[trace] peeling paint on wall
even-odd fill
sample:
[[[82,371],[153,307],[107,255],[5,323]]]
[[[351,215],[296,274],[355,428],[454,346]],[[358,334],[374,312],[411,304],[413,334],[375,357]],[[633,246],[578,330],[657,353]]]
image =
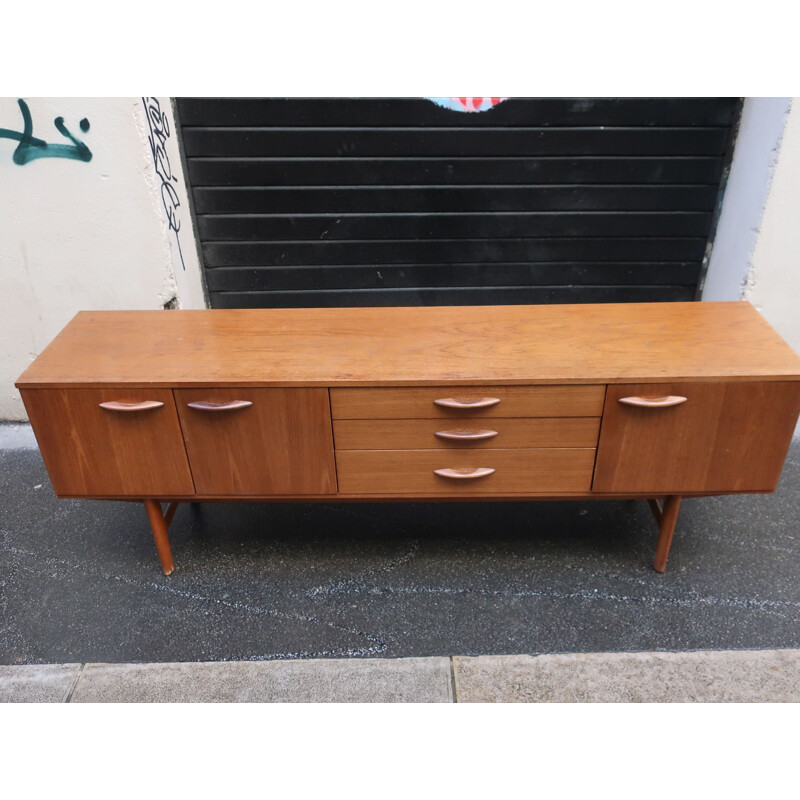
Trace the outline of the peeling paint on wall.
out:
[[[169,228],[174,235],[182,269],[186,271],[186,267],[180,240],[181,221],[179,217],[180,200],[177,189],[178,179],[172,168],[166,146],[171,134],[168,113],[162,110],[158,97],[143,97],[142,100],[149,129],[148,140],[153,160],[154,168],[160,182],[160,193]]]
[[[165,238],[169,246],[171,261],[169,273],[171,283],[162,292],[161,303],[164,308],[194,309],[207,307],[198,247],[178,138],[178,125],[170,97],[144,97],[139,100],[135,121],[145,146],[148,165],[145,176],[154,205],[154,210],[162,224]]]

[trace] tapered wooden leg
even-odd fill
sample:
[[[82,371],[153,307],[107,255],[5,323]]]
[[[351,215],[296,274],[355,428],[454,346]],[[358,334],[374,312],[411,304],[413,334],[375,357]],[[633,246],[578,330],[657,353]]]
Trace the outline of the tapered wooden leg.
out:
[[[654,513],[659,523],[659,534],[654,562],[654,569],[660,573],[664,573],[677,520],[681,499],[679,495],[670,495],[665,498],[663,508],[659,507],[655,501],[651,501],[651,509],[655,503]],[[656,509],[661,513],[656,515]]]
[[[168,506],[166,512],[164,513],[164,517],[166,525],[168,526],[170,525],[179,504],[178,502],[171,502]]]
[[[656,521],[657,525],[661,526],[662,514],[662,508],[657,499],[648,499],[648,503],[650,507]]]
[[[168,537],[168,523],[162,511],[161,504],[154,500],[144,500],[144,504],[148,515],[156,547],[164,575],[169,575],[175,570]],[[174,508],[172,512],[174,515]]]

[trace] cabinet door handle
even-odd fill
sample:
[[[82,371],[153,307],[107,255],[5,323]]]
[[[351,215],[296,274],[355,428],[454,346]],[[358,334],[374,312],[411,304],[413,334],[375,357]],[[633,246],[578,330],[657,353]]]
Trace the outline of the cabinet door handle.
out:
[[[124,402],[113,401],[99,403],[100,407],[111,411],[126,412],[132,412],[148,410],[163,407],[165,403],[158,401]]]
[[[434,432],[435,436],[442,439],[463,441],[468,440],[483,440],[492,438],[498,435],[498,431],[488,430],[456,430],[438,431]]]
[[[686,402],[688,398],[681,396],[671,396],[650,397],[636,396],[619,398],[620,403],[633,406],[657,408],[675,406]]]
[[[496,470],[492,468],[456,469],[447,468],[434,470],[435,474],[444,478],[459,479],[474,479],[484,477],[493,474]]]
[[[187,403],[188,407],[198,410],[205,411],[224,411],[241,409],[254,405],[251,401],[240,400],[236,401],[223,402],[197,401]]]
[[[475,399],[465,399],[461,400],[456,398],[449,398],[437,399],[433,401],[436,405],[449,408],[460,409],[472,409],[489,407],[501,403],[499,398],[484,397]]]

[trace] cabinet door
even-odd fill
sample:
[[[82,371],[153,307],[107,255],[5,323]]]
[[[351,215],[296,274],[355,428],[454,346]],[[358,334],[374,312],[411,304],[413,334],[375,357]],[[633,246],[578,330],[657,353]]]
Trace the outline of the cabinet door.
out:
[[[800,382],[710,382],[662,384],[609,385],[601,428],[593,488],[595,492],[642,492],[665,493],[698,492],[769,491],[775,489],[800,409]],[[619,401],[629,398],[665,398],[686,397],[686,401],[676,405],[642,407]]]
[[[169,389],[26,389],[21,393],[54,489],[59,496],[108,496],[169,497],[195,494],[172,393]]]
[[[176,389],[175,395],[192,472],[198,495],[275,495],[330,494],[336,492],[335,470],[328,393],[327,389]]]

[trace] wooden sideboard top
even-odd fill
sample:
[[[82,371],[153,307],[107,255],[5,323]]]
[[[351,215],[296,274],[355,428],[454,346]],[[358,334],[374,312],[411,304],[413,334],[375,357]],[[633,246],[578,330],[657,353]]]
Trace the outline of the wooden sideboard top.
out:
[[[748,302],[656,303],[583,305],[418,307],[165,311],[87,311],[78,313],[24,373],[15,384],[20,388],[59,386],[335,386],[425,384],[481,384],[658,382],[663,380],[768,379],[800,380],[800,358]]]

